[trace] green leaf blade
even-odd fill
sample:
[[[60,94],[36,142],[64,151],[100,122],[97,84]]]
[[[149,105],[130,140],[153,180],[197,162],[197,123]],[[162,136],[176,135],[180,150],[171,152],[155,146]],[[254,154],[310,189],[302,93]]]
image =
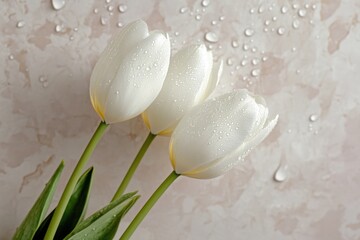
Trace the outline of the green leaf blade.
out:
[[[27,240],[32,239],[37,229],[43,220],[51,202],[58,182],[60,178],[62,171],[64,167],[64,162],[62,161],[46,185],[31,209],[30,210],[23,221],[17,229],[12,239],[15,240]]]
[[[86,219],[77,226],[64,240],[79,240],[84,239],[91,240],[95,240],[112,239],[116,233],[119,224],[121,219],[135,203],[139,197],[135,192],[133,193],[129,193],[124,195],[118,199],[112,202]]]
[[[92,181],[93,168],[91,167],[82,175],[78,181],[70,199],[60,223],[54,238],[55,240],[62,239],[73,230],[78,223],[84,218],[86,212]],[[43,239],[45,235],[55,210],[53,210],[46,218],[42,223],[35,234],[34,239]]]

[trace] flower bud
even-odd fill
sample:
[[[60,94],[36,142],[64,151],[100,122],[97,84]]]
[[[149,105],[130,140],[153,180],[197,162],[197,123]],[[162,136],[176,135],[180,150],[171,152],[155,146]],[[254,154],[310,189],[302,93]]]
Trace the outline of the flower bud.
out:
[[[115,35],[101,55],[92,72],[90,83],[90,94],[92,105],[102,120],[109,124],[124,121],[132,118],[140,114],[152,103],[159,93],[163,85],[170,61],[170,42],[168,36],[159,31],[154,31],[149,33],[147,25],[144,21],[138,20],[124,27],[122,31]]]
[[[278,121],[278,115],[271,121],[267,122],[268,114],[268,109],[264,100],[262,97],[253,95],[246,90],[238,90],[207,101],[197,106],[182,118],[172,135],[170,142],[170,157],[172,165],[176,173],[191,177],[204,179],[217,177],[228,171],[238,163],[256,146],[268,136]]]
[[[218,83],[222,70],[222,62],[214,65],[212,53],[208,51],[204,45],[191,45],[182,49],[171,58],[168,72],[162,89],[159,95],[146,111],[142,115],[145,122],[148,127],[153,134],[170,135],[180,119],[192,108],[196,105],[202,102],[211,94]]]

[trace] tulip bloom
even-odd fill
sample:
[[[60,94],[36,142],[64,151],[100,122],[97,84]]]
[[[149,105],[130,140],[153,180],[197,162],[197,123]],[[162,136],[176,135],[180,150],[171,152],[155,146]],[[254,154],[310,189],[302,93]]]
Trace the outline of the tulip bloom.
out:
[[[159,93],[163,85],[170,61],[170,42],[168,36],[159,31],[154,31],[149,33],[148,28],[145,22],[138,20],[128,25],[114,37],[101,55],[93,71],[90,82],[90,93],[92,105],[102,120],[109,124],[124,121],[132,118],[140,114],[152,103]]]
[[[164,85],[159,95],[146,111],[142,115],[145,123],[150,130],[152,134],[170,135],[180,119],[192,108],[206,99],[211,94],[218,83],[222,70],[222,62],[214,65],[212,53],[206,49],[205,45],[192,45],[182,49],[171,58],[169,69]]]
[[[171,138],[170,145],[170,157],[172,165],[176,173],[194,178],[199,178],[204,179],[217,177],[229,170],[243,159],[249,152],[252,149],[267,137],[277,123],[278,115],[267,124],[268,112],[265,101],[262,97],[253,95],[246,90],[240,90],[223,95],[208,101],[196,107],[183,117],[174,131]]]

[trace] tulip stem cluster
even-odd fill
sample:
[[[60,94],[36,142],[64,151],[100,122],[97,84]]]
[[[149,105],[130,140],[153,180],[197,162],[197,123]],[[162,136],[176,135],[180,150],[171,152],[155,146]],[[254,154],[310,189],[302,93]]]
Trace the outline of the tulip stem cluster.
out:
[[[138,226],[146,216],[158,200],[168,188],[180,175],[173,171],[162,183],[156,190],[138,213],[120,238],[120,240],[126,240],[130,239],[130,238]]]
[[[67,205],[74,190],[77,182],[83,172],[83,169],[94,150],[96,146],[102,137],[108,125],[104,122],[101,122],[96,130],[93,135],[84,151],[79,160],[65,188],[52,218],[46,234],[44,240],[52,240],[54,237],[57,229],[65,210]]]
[[[113,201],[121,197],[124,193],[136,170],[140,163],[144,155],[154,139],[158,135],[153,134],[150,132],[147,137],[139,151],[128,170],[126,174],[118,188],[112,200]]]

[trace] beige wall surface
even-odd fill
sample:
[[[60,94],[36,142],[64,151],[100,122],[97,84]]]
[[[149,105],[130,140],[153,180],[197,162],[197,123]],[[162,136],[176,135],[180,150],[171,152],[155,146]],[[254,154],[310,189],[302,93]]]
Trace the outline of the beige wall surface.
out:
[[[91,105],[89,97],[89,80],[93,66],[113,33],[135,19],[144,19],[152,29],[162,29],[170,34],[173,52],[190,43],[203,43],[214,52],[216,60],[224,59],[224,73],[215,95],[235,89],[246,88],[265,97],[272,114],[279,113],[281,119],[272,134],[247,157],[247,161],[221,177],[210,180],[198,180],[180,177],[163,196],[136,232],[132,239],[215,240],[219,239],[292,240],[319,240],[360,239],[360,24],[360,2],[356,0],[287,0],[256,1],[244,0],[205,0],[201,1],[187,0],[93,0],[65,1],[65,5],[55,10],[50,0],[36,1],[0,1],[0,233],[0,239],[9,239],[59,162],[64,158],[66,166],[60,185],[62,189],[84,147],[87,143],[99,120]],[[90,209],[91,213],[108,202],[148,132],[140,117],[126,122],[112,125],[96,150],[89,164],[96,166]],[[142,197],[122,222],[119,233],[125,228],[140,207],[172,169],[168,159],[168,138],[158,137],[150,148],[129,188],[140,192]]]

